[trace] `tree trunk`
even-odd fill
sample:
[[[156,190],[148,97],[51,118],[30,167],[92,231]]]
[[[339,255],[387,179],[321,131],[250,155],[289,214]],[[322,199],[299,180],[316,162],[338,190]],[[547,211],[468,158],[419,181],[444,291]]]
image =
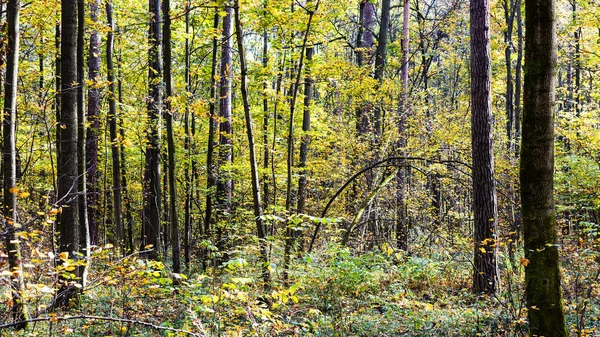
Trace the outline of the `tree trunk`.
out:
[[[113,214],[117,237],[117,246],[122,254],[125,255],[125,231],[123,221],[121,195],[122,190],[121,177],[120,148],[122,139],[120,139],[117,130],[118,130],[116,100],[117,96],[116,89],[115,70],[113,62],[114,48],[114,28],[112,2],[106,2],[106,12],[109,28],[107,39],[106,59],[107,61],[107,77],[109,84],[109,92],[108,97],[109,107],[108,120],[111,145],[112,171]],[[91,140],[88,137],[88,145]]]
[[[171,239],[173,266],[173,273],[181,273],[181,248],[179,232],[179,225],[177,207],[176,170],[176,162],[175,145],[173,125],[173,113],[171,105],[171,100],[173,95],[172,82],[172,74],[171,67],[172,63],[171,32],[170,0],[163,0],[164,20],[164,38],[163,42],[164,58],[164,79],[166,86],[166,95],[165,99],[168,159],[169,192],[170,196],[169,200],[171,227]]]
[[[216,104],[217,100],[216,93],[216,80],[217,66],[218,48],[219,42],[216,33],[213,37],[211,68],[211,84],[209,106],[209,125],[207,147],[207,183],[206,204],[204,230],[204,238],[206,239],[210,238],[211,233],[214,222],[213,208],[214,190],[216,186],[216,169],[214,161],[215,134],[216,126]],[[219,8],[215,8],[215,13],[213,23],[213,28],[216,32],[219,26]]]
[[[356,45],[358,49],[356,54],[358,67],[363,66],[366,57],[367,63],[370,67],[373,61],[371,49],[374,41],[374,35],[373,30],[375,22],[375,12],[374,5],[371,1],[363,0],[360,4],[360,19]],[[359,106],[356,111],[356,130],[361,135],[367,134],[369,127],[369,116],[370,104],[366,103],[362,106]]]
[[[80,236],[80,245],[85,257],[89,261],[91,252],[89,251],[90,245],[90,237],[87,207],[86,173],[85,146],[86,148],[85,137],[86,123],[84,99],[85,78],[84,45],[85,21],[85,7],[84,0],[78,0],[77,5],[78,14],[77,39],[77,121],[78,128],[77,133],[78,169],[78,188],[79,192],[78,197]],[[87,267],[84,265],[79,267],[79,272],[82,277],[81,283],[85,288],[87,281]]]
[[[20,31],[19,25],[20,5],[20,0],[9,0],[7,4],[7,16],[8,36],[6,56],[6,80],[4,84],[4,95],[3,145],[2,168],[3,172],[4,204],[3,214],[5,219],[5,245],[8,256],[9,269],[12,273],[10,280],[10,293],[12,297],[12,303],[11,314],[14,321],[24,321],[28,319],[27,309],[24,300],[24,284],[19,241],[16,235],[18,228],[16,227],[17,221],[16,159],[16,131],[17,109],[17,86],[19,59]],[[28,324],[24,322],[15,327],[19,330],[27,328]]]
[[[497,259],[497,243],[495,238],[498,233],[498,217],[496,188],[494,176],[494,158],[492,136],[491,73],[490,40],[490,21],[489,0],[471,0],[470,4],[471,68],[471,115],[472,137],[472,166],[474,226],[474,256],[473,289],[474,293],[495,293],[499,284],[499,273]]]
[[[269,197],[268,171],[269,165],[269,144],[268,139],[269,133],[269,119],[270,115],[269,111],[267,91],[268,87],[268,56],[268,35],[266,27],[263,31],[263,37],[262,64],[264,73],[263,84],[263,173],[262,177],[263,183],[263,196],[265,208],[268,208],[270,200]],[[266,18],[267,8],[267,3],[265,2],[263,9],[263,18]],[[275,202],[274,198],[272,202]]]
[[[402,85],[400,103],[398,126],[400,139],[398,144],[403,156],[406,155],[404,150],[407,145],[407,138],[406,121],[410,108],[408,101],[409,88],[408,65],[409,65],[410,39],[409,31],[410,5],[409,0],[403,0],[403,19],[402,64],[401,73]],[[407,172],[406,168],[402,167],[397,170],[397,180],[398,184],[397,199],[397,213],[396,236],[397,248],[404,251],[409,251],[409,231],[406,210],[406,176]]]
[[[553,183],[554,163],[554,122],[555,72],[557,49],[556,45],[555,4],[554,0],[525,0],[526,22],[524,84],[524,100],[520,170],[521,195],[524,232],[524,243],[525,257],[528,263],[525,269],[526,295],[530,335],[551,337],[560,336],[568,336],[565,320],[562,300],[561,281],[554,202],[554,187]]]
[[[190,21],[190,7],[188,2],[185,6],[185,29],[186,33],[185,46],[185,71],[184,75],[185,81],[185,100],[186,98],[184,123],[185,135],[184,147],[187,158],[186,157],[187,164],[185,168],[185,185],[186,189],[184,229],[184,261],[186,269],[189,271],[190,265],[191,239],[191,225],[192,221],[191,211],[193,192],[193,182],[194,174],[190,173],[192,156],[192,136],[190,132],[190,113],[189,98],[191,95],[190,68],[190,41],[189,37]],[[196,118],[191,113],[191,119]]]
[[[98,243],[98,233],[99,205],[98,201],[100,192],[98,186],[98,141],[100,129],[99,110],[100,112],[100,90],[98,87],[100,72],[100,53],[101,37],[95,26],[90,36],[90,43],[88,65],[88,77],[91,82],[88,92],[88,102],[87,121],[89,126],[87,130],[85,154],[86,154],[86,171],[88,219],[90,235],[90,241],[93,245]],[[98,24],[98,20],[99,8],[101,4],[101,0],[93,0],[90,4],[90,11],[91,19],[94,24]],[[109,98],[114,100],[114,93]],[[119,224],[117,221],[117,233]],[[108,2],[106,6],[111,6]]]
[[[258,237],[260,244],[260,250],[262,266],[262,273],[265,289],[270,288],[271,276],[270,278],[268,255],[268,244],[266,240],[266,234],[264,224],[262,217],[263,213],[260,190],[260,183],[258,173],[258,169],[256,157],[253,130],[253,125],[249,101],[247,77],[247,71],[244,46],[243,41],[243,34],[239,12],[239,0],[235,1],[236,8],[235,13],[236,36],[240,61],[241,75],[241,90],[247,133],[249,150],[252,186],[253,204],[254,214]]]
[[[304,90],[304,104],[302,130],[303,133],[301,138],[299,171],[298,194],[298,201],[296,213],[301,214],[306,212],[307,186],[307,167],[308,148],[311,138],[309,134],[311,127],[310,107],[313,94],[313,81],[311,70],[314,49],[311,47],[306,49],[306,70]]]
[[[221,46],[220,91],[219,135],[219,166],[217,184],[217,202],[219,209],[219,222],[217,225],[217,245],[220,251],[225,250],[226,230],[222,221],[230,216],[232,209],[232,201],[233,185],[231,169],[231,165],[233,162],[233,145],[232,138],[233,134],[232,123],[232,97],[231,93],[232,81],[232,48],[231,44],[233,32],[233,9],[229,4],[225,4],[224,11],[226,14],[223,19]]]
[[[58,220],[58,228],[60,232],[60,252],[68,252],[70,256],[79,251],[79,241],[80,235],[79,224],[78,189],[78,177],[77,94],[77,0],[62,0],[61,5],[61,74],[60,109],[57,129],[60,129],[57,141],[59,145],[58,158],[58,187],[57,204],[62,207]]]
[[[296,75],[296,78],[293,87],[292,98],[290,104],[290,118],[288,131],[287,162],[287,178],[286,201],[286,211],[291,214],[292,195],[291,191],[292,187],[293,148],[294,138],[294,118],[298,89],[300,82],[308,38],[310,31],[314,14],[318,6],[319,2],[318,0],[314,9],[307,9],[309,17],[301,49],[301,54]],[[286,230],[286,234],[284,252],[284,270],[283,279],[286,283],[288,279],[288,271],[292,246],[294,242],[294,234],[290,227],[291,225],[287,223]],[[306,56],[312,58],[312,50],[311,53],[306,52]],[[309,113],[305,105],[305,114]],[[311,127],[309,123],[307,127]],[[305,146],[309,146],[307,142]]]
[[[162,78],[161,51],[160,45],[161,41],[160,20],[160,0],[149,0],[149,39],[148,60],[149,64],[148,77],[148,84],[149,88],[147,108],[148,114],[147,146],[145,160],[144,185],[144,204],[142,224],[142,250],[148,245],[152,245],[153,250],[147,255],[153,259],[157,258],[161,250],[161,229],[160,225],[161,219],[160,170],[160,134],[162,95],[160,87]]]
[[[388,31],[390,12],[390,0],[382,0],[381,20],[377,48],[375,54],[375,64],[374,79],[380,83],[382,82],[386,63]],[[377,136],[381,135],[382,131],[382,124],[381,107],[377,106],[374,111],[374,124],[373,122],[374,134]]]

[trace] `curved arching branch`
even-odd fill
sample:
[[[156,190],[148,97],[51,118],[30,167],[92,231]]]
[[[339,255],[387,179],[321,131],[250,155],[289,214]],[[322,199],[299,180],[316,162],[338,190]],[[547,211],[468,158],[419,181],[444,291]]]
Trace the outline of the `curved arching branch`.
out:
[[[363,174],[370,170],[384,166],[389,166],[402,167],[407,166],[406,161],[427,161],[432,163],[449,164],[458,164],[466,167],[471,170],[473,168],[469,164],[456,160],[434,160],[421,157],[395,156],[383,159],[362,169],[347,180],[336,192],[328,202],[321,214],[321,218],[325,217],[329,209],[333,203],[345,189],[350,184]],[[310,253],[312,250],[322,223],[317,223],[309,246],[308,252]]]

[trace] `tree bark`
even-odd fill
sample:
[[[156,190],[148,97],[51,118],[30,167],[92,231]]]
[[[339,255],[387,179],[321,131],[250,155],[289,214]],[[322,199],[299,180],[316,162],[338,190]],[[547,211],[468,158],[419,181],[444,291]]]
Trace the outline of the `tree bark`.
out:
[[[78,173],[78,188],[79,192],[78,197],[80,236],[80,246],[87,261],[89,261],[90,253],[89,249],[90,245],[90,236],[88,218],[86,181],[86,157],[85,153],[86,141],[85,133],[86,127],[85,107],[84,103],[85,73],[85,63],[84,58],[85,48],[84,44],[85,22],[85,7],[84,0],[78,0],[77,5],[77,66],[77,129]],[[79,267],[79,272],[82,278],[81,283],[85,288],[87,281],[87,267],[84,265]]]
[[[24,299],[24,285],[20,246],[16,233],[18,229],[17,225],[17,193],[16,184],[17,180],[16,171],[16,131],[17,109],[17,87],[19,58],[20,36],[19,20],[20,14],[20,0],[9,0],[6,7],[8,32],[6,56],[6,79],[4,83],[4,96],[3,141],[3,152],[2,161],[4,197],[3,204],[3,211],[5,227],[5,243],[8,256],[9,269],[12,273],[10,277],[10,292],[12,299],[11,315],[15,322],[28,320],[28,314]],[[15,327],[19,330],[27,328],[28,324],[24,322]]]
[[[377,48],[375,54],[375,64],[374,79],[381,83],[383,78],[386,62],[387,49],[388,31],[390,12],[390,0],[382,0],[382,5],[380,26]],[[374,117],[373,130],[375,135],[378,136],[382,134],[382,124],[381,107],[377,106],[374,110]]]
[[[215,33],[213,37],[211,68],[211,84],[209,106],[209,125],[207,147],[207,183],[206,204],[204,228],[204,238],[207,239],[210,237],[214,220],[213,209],[214,207],[213,202],[217,177],[214,156],[216,121],[216,103],[218,98],[216,96],[216,78],[217,68],[218,46],[219,42],[215,31],[219,28],[219,8],[215,8],[215,13],[213,23],[213,29]]]
[[[526,0],[525,5],[526,30],[525,43],[524,100],[520,170],[521,195],[524,232],[524,247],[527,264],[525,268],[526,296],[530,335],[551,337],[560,336],[568,336],[563,309],[555,212],[553,175],[554,171],[554,125],[555,73],[557,49],[556,45],[555,0]]]
[[[60,232],[60,252],[68,252],[72,257],[74,252],[79,251],[80,241],[78,195],[78,171],[77,100],[77,0],[62,0],[61,5],[61,77],[60,108],[57,129],[60,129],[57,141],[59,145],[58,158],[58,189],[57,202],[62,208],[58,218],[58,228]]]
[[[186,33],[185,46],[185,71],[184,75],[185,81],[185,112],[184,123],[185,135],[184,148],[187,158],[187,164],[185,168],[185,182],[186,196],[185,200],[184,241],[184,261],[187,271],[190,267],[191,239],[192,234],[191,229],[192,219],[191,212],[193,193],[194,188],[193,183],[194,173],[190,173],[192,164],[192,137],[190,129],[190,118],[195,119],[194,115],[190,113],[189,97],[191,96],[190,67],[190,41],[189,37],[190,27],[190,7],[188,2],[185,6],[185,29]]]
[[[96,27],[93,27],[90,37],[89,55],[88,62],[88,78],[91,82],[88,91],[88,106],[87,117],[88,127],[86,137],[86,146],[85,150],[86,158],[86,187],[87,197],[88,219],[90,235],[90,241],[93,245],[98,243],[98,219],[100,218],[99,209],[98,166],[98,141],[100,129],[100,122],[99,118],[100,106],[100,90],[98,86],[100,71],[100,53],[101,37]],[[90,13],[91,19],[94,24],[98,24],[98,20],[99,8],[101,4],[101,0],[93,0],[90,4]],[[119,223],[117,222],[117,233],[119,230]],[[111,6],[108,2],[106,6]],[[114,101],[114,94],[112,98]]]
[[[166,86],[166,95],[165,99],[168,159],[169,192],[170,196],[169,200],[171,227],[171,239],[173,266],[173,273],[181,273],[181,248],[179,230],[179,225],[177,207],[176,168],[176,154],[173,124],[173,112],[171,104],[171,100],[173,95],[172,80],[172,59],[171,36],[171,23],[170,0],[163,0],[164,20],[164,38],[163,42],[164,58],[164,79]]]
[[[153,245],[153,250],[148,256],[153,259],[157,258],[161,250],[161,229],[160,225],[161,217],[160,172],[160,133],[162,97],[161,86],[162,75],[161,52],[161,36],[160,23],[161,17],[160,0],[149,0],[149,41],[148,60],[149,64],[148,77],[149,92],[147,100],[148,122],[147,136],[148,144],[146,150],[144,180],[144,204],[142,224],[142,251],[148,245]]]
[[[224,9],[225,16],[223,18],[221,46],[220,89],[219,134],[219,166],[217,184],[217,202],[219,209],[217,228],[217,245],[222,252],[225,248],[226,232],[222,220],[229,218],[232,211],[232,205],[233,183],[231,169],[233,162],[233,144],[232,139],[233,135],[232,122],[232,96],[231,92],[232,84],[232,48],[231,44],[233,32],[233,9],[230,5],[226,3]]]
[[[262,268],[262,275],[265,289],[270,288],[271,276],[270,278],[268,255],[268,244],[266,240],[266,233],[262,217],[263,213],[261,198],[260,188],[253,130],[253,123],[250,109],[247,78],[247,70],[244,46],[243,41],[243,34],[239,11],[239,0],[235,1],[235,14],[236,36],[240,61],[241,75],[241,91],[247,132],[250,161],[253,203],[254,214],[258,237],[260,244],[260,249]]]
[[[499,274],[497,258],[497,251],[498,217],[496,188],[494,176],[494,157],[492,135],[491,75],[490,36],[490,10],[489,0],[471,0],[470,2],[471,88],[472,165],[474,228],[474,253],[473,292],[478,293],[495,293],[499,284]]]
[[[410,5],[409,0],[403,0],[403,23],[402,56],[402,66],[401,70],[402,88],[398,120],[399,142],[398,147],[402,150],[402,155],[406,155],[404,150],[407,145],[407,138],[406,121],[410,108],[408,101],[409,89],[408,65],[409,67],[410,37],[409,33]],[[397,170],[397,175],[396,179],[398,183],[397,200],[396,241],[398,250],[409,251],[409,231],[407,219],[406,202],[406,178],[407,172],[406,168],[402,167]]]
[[[121,194],[122,190],[121,177],[120,146],[122,139],[119,138],[118,131],[118,120],[116,104],[117,95],[114,62],[114,31],[115,27],[113,19],[112,1],[106,2],[106,12],[109,29],[107,37],[107,47],[106,51],[107,69],[107,78],[109,85],[109,92],[108,97],[109,107],[108,120],[111,145],[112,171],[113,212],[114,222],[117,232],[117,246],[120,250],[121,254],[125,255],[125,233],[122,210],[122,199]],[[91,140],[88,137],[88,145]]]

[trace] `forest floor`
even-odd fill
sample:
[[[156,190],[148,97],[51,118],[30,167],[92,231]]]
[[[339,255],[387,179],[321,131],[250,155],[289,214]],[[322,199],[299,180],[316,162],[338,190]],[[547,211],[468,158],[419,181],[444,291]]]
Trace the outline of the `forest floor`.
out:
[[[465,240],[460,250],[422,249],[410,255],[397,252],[385,244],[363,254],[333,244],[312,254],[300,254],[290,269],[290,281],[284,286],[282,267],[272,263],[271,273],[275,281],[271,289],[265,291],[261,282],[255,246],[239,247],[220,268],[207,268],[207,274],[193,269],[186,274],[171,274],[165,263],[140,259],[135,255],[117,259],[111,245],[96,249],[88,277],[89,283],[77,302],[52,314],[37,315],[41,318],[19,336],[214,336],[527,336],[526,310],[523,301],[523,271],[518,254],[512,259],[501,252],[499,260],[502,273],[502,288],[495,296],[474,296],[470,289],[471,277],[470,248]],[[568,322],[573,336],[600,336],[600,305],[598,300],[597,268],[594,264],[596,252],[582,241],[563,251],[563,286]],[[27,266],[32,276],[39,275],[38,283],[28,282],[28,308],[31,313],[40,312],[53,300],[53,286],[45,283],[52,275],[47,273],[46,262],[40,259]],[[0,329],[0,336],[14,336],[13,329]],[[0,302],[0,312],[7,313],[8,300]],[[8,317],[0,317],[6,323]]]

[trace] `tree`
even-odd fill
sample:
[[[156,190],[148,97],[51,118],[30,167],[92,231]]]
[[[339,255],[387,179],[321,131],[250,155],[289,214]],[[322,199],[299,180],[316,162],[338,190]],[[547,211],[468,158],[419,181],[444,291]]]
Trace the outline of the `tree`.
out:
[[[371,49],[374,41],[374,36],[373,29],[375,22],[375,13],[374,4],[368,0],[362,0],[360,3],[360,15],[356,46],[358,49],[356,56],[358,67],[363,66],[366,55],[367,64],[372,67],[372,61],[373,61]],[[368,121],[369,103],[364,106],[358,107],[356,110],[357,114],[356,129],[359,134],[366,134],[368,130],[369,120]]]
[[[24,284],[19,241],[16,236],[17,228],[17,197],[18,193],[16,185],[17,181],[16,174],[16,135],[17,105],[17,85],[19,61],[20,31],[19,25],[20,9],[21,5],[19,0],[9,0],[6,7],[7,15],[8,37],[6,59],[6,79],[4,83],[4,95],[3,144],[3,154],[2,159],[4,198],[2,211],[5,225],[5,243],[7,251],[9,267],[11,272],[10,283],[10,293],[12,297],[12,305],[11,312],[14,322],[23,321],[28,319],[27,309],[24,302]],[[17,329],[25,329],[28,325],[25,321],[16,326]]]
[[[410,5],[409,0],[403,0],[403,15],[402,46],[402,58],[401,75],[402,83],[398,122],[399,139],[398,146],[403,151],[407,145],[406,119],[410,108],[408,100],[409,92],[409,76],[408,72],[409,66],[410,38],[409,32]],[[396,236],[397,248],[408,252],[409,231],[406,210],[406,172],[405,168],[399,168],[397,172],[398,191],[396,196],[397,200],[397,220]]]
[[[382,83],[386,62],[388,35],[388,31],[390,12],[390,0],[382,0],[381,19],[377,48],[375,52],[375,69],[373,77],[380,83]],[[381,135],[382,129],[382,124],[381,107],[377,107],[374,111],[374,124],[373,122],[374,134],[377,136]]]
[[[221,48],[220,87],[219,103],[220,101],[219,114],[219,172],[217,182],[217,190],[216,195],[220,213],[218,219],[222,220],[229,217],[232,211],[232,205],[233,183],[231,170],[231,166],[233,162],[233,147],[232,108],[232,96],[231,92],[232,84],[232,52],[233,20],[233,8],[227,2],[224,6],[224,13],[222,29]],[[217,241],[221,251],[224,247],[224,232],[222,224],[217,224]]]
[[[148,60],[149,64],[148,75],[148,88],[147,109],[148,115],[147,144],[145,160],[144,181],[145,194],[142,224],[142,248],[152,245],[153,249],[149,255],[150,258],[157,258],[161,248],[161,228],[160,224],[161,218],[160,164],[160,131],[162,96],[161,85],[162,75],[161,52],[161,36],[160,21],[161,17],[160,0],[149,0],[149,24],[148,43],[150,47],[148,51]]]
[[[526,296],[530,334],[549,337],[560,336],[568,336],[563,309],[556,224],[556,217],[554,205],[554,115],[556,48],[555,4],[554,0],[525,0],[525,42],[524,97],[520,170],[521,193],[526,266],[525,270]]]
[[[494,158],[492,136],[491,72],[490,41],[490,16],[488,0],[470,0],[471,89],[472,166],[474,227],[474,256],[473,291],[477,293],[494,293],[499,283],[499,273],[497,261],[497,246],[496,237],[498,233],[498,217],[496,188],[494,176]]]
[[[114,61],[114,31],[115,27],[113,19],[113,14],[112,1],[106,2],[106,13],[109,31],[107,36],[106,59],[107,65],[108,95],[109,111],[107,116],[109,127],[109,134],[111,142],[112,178],[113,214],[117,237],[117,245],[123,255],[125,252],[125,234],[122,210],[122,200],[121,196],[122,184],[121,179],[120,142],[117,130],[118,130],[116,101],[117,97]],[[93,136],[88,138],[88,146],[91,147]],[[90,215],[90,225],[96,220]],[[90,154],[89,149],[86,154]],[[91,182],[91,172],[89,172]]]
[[[262,275],[265,288],[269,289],[271,280],[268,257],[268,244],[266,240],[266,232],[263,219],[263,213],[260,189],[260,185],[256,155],[253,128],[253,122],[251,114],[248,91],[246,58],[243,40],[243,32],[240,17],[239,0],[235,1],[235,14],[236,36],[239,54],[241,75],[241,90],[249,150],[251,174],[252,194],[255,222],[257,229],[257,234],[260,244],[260,251],[262,267]]]
[[[172,247],[173,273],[181,273],[180,243],[177,207],[176,170],[176,164],[175,143],[173,127],[173,112],[171,102],[173,96],[172,79],[171,21],[170,0],[163,0],[164,20],[164,38],[163,42],[164,58],[164,80],[166,84],[166,95],[165,100],[168,158],[169,195],[170,193],[169,203],[171,218],[171,243]]]
[[[79,223],[78,190],[78,143],[77,130],[78,126],[77,111],[77,0],[63,0],[61,4],[61,39],[60,43],[61,51],[61,78],[60,107],[57,130],[59,129],[57,141],[58,145],[57,161],[58,167],[58,187],[57,204],[62,207],[58,221],[58,227],[60,234],[60,251],[69,253],[73,257],[73,253],[79,251],[80,238]]]
[[[208,240],[212,224],[214,223],[213,208],[214,190],[216,183],[216,171],[214,159],[216,120],[216,103],[217,99],[216,94],[217,85],[216,81],[218,50],[218,38],[216,32],[219,26],[219,8],[215,8],[215,12],[213,22],[213,28],[214,32],[212,40],[211,76],[210,83],[211,83],[209,105],[209,111],[208,122],[209,126],[208,130],[206,158],[207,174],[207,179],[206,206],[204,224],[204,238]]]
[[[86,131],[85,153],[86,185],[86,197],[90,238],[91,243],[98,244],[98,219],[100,218],[99,205],[99,199],[100,191],[98,187],[98,147],[100,128],[100,89],[99,85],[100,67],[100,53],[101,37],[97,28],[99,12],[100,0],[94,0],[90,2],[90,15],[92,23],[92,30],[89,41],[88,64],[88,78],[91,84],[88,90],[88,99],[87,122],[89,126]],[[121,223],[115,222],[118,234]],[[118,235],[119,245],[122,241],[124,237]],[[107,8],[113,5],[107,2]],[[117,212],[115,204],[113,210]],[[115,96],[108,97],[114,100]]]

